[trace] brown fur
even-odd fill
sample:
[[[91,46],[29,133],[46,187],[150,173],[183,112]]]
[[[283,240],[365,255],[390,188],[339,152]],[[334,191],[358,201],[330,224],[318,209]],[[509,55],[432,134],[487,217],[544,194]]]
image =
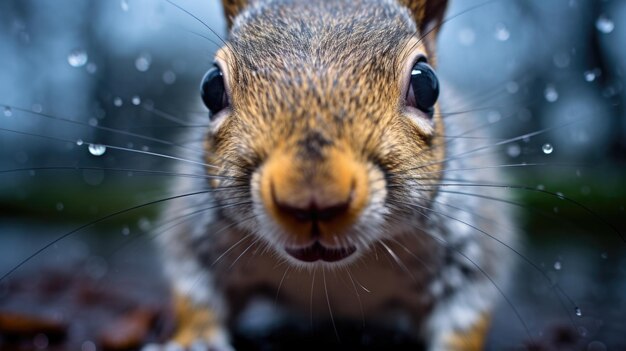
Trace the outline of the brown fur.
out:
[[[444,157],[443,147],[430,148],[433,135],[405,117],[403,82],[408,56],[416,48],[429,57],[424,41],[419,41],[419,32],[409,11],[371,0],[352,1],[276,1],[270,6],[249,7],[233,23],[228,45],[219,54],[228,73],[232,110],[211,138],[207,162],[222,166],[222,174],[239,176],[260,165],[265,168],[261,175],[282,181],[276,187],[305,188],[314,183],[324,183],[327,189],[337,189],[338,196],[344,196],[347,191],[337,184],[344,176],[330,173],[337,171],[336,165],[348,158],[359,178],[366,179],[367,164],[373,164],[390,174],[412,169],[405,176],[418,176],[422,173],[437,174],[441,167],[436,161]],[[400,199],[406,196],[396,185],[409,185],[401,178],[394,178],[389,196]],[[266,161],[279,158],[284,167],[280,171],[270,167]],[[443,127],[439,115],[435,114],[435,133],[443,133]],[[417,10],[421,19],[427,13],[424,1],[418,1]],[[434,184],[437,180],[429,176],[421,184]],[[227,2],[226,6],[231,12],[234,5]],[[289,192],[295,198],[299,192]],[[284,200],[298,202],[296,198]]]
[[[490,317],[484,314],[482,317],[473,327],[466,331],[461,331],[448,337],[448,346],[450,351],[479,351],[484,349],[485,344],[485,340],[490,323]]]
[[[297,222],[277,208],[280,203],[305,208],[312,197],[319,205],[330,206],[347,201],[351,204],[345,215],[321,225],[321,240],[330,243],[343,242],[336,237],[356,221],[367,203],[377,191],[386,191],[386,197],[394,201],[424,205],[435,196],[436,190],[420,190],[424,198],[416,199],[408,190],[437,184],[441,177],[445,148],[433,140],[443,135],[444,127],[439,113],[435,113],[432,123],[424,113],[407,110],[405,103],[406,72],[414,64],[408,60],[417,50],[435,64],[435,38],[447,4],[446,0],[399,0],[400,6],[392,1],[360,0],[325,1],[321,0],[286,0],[266,1],[224,0],[224,10],[231,30],[227,44],[216,56],[225,76],[231,106],[219,116],[206,141],[206,162],[219,167],[209,169],[209,173],[240,178],[211,181],[213,187],[258,185],[259,198],[268,216],[287,233],[284,241],[293,245],[306,243],[312,224]],[[385,298],[403,297],[419,324],[434,304],[427,298],[411,300],[433,275],[415,262],[412,268],[422,276],[399,293],[393,284],[397,270],[377,267],[378,258],[370,254],[361,261],[373,265],[371,271],[357,272],[362,280],[372,279],[369,273],[376,272],[377,279],[390,281],[382,288]],[[253,266],[237,271],[216,271],[216,281],[227,286],[227,299],[236,300],[259,286],[283,283],[280,275],[258,273],[263,269],[270,271],[276,264],[276,258],[261,255]],[[221,209],[218,223],[232,226],[210,247],[215,253],[230,250],[233,241],[245,240],[248,233],[235,226],[242,218],[242,213],[253,213],[253,204]],[[181,325],[178,339],[187,343],[201,325],[206,328],[197,336],[205,337],[212,329],[211,312],[204,314],[182,300]],[[485,317],[467,333],[450,335],[448,339],[451,350],[477,350],[481,348],[488,323]],[[422,237],[415,251],[437,268],[443,258],[437,257],[431,237]],[[300,304],[309,302],[305,294],[293,296],[311,276],[303,276],[284,283],[287,298]],[[221,204],[235,203],[237,196],[254,198],[253,189],[216,192],[215,196]],[[389,217],[415,218],[415,209],[391,207]],[[238,247],[231,252],[237,259],[246,252]],[[259,250],[261,245],[254,242],[246,249]],[[314,298],[321,305],[325,304],[321,293]],[[337,308],[351,307],[348,300]],[[341,290],[329,281],[330,290]]]
[[[235,17],[249,2],[246,0],[222,0],[224,12],[228,27],[230,28]]]
[[[175,297],[175,314],[178,322],[173,341],[186,348],[191,346],[196,340],[210,340],[218,330],[218,323],[216,318],[211,310],[204,308],[199,308],[185,296],[178,294]]]
[[[354,157],[349,148],[339,146],[327,152],[327,156],[311,165],[311,160],[295,154],[298,150],[275,150],[272,157],[266,161],[261,182],[261,192],[262,198],[268,212],[290,232],[294,237],[293,243],[297,245],[305,244],[312,230],[312,222],[302,223],[289,214],[282,211],[278,208],[279,204],[297,208],[307,208],[312,198],[316,198],[316,205],[323,207],[331,207],[350,202],[348,212],[344,215],[318,224],[321,234],[320,241],[331,246],[335,243],[334,233],[340,233],[354,222],[365,205],[369,195],[368,173],[363,164],[354,160]]]

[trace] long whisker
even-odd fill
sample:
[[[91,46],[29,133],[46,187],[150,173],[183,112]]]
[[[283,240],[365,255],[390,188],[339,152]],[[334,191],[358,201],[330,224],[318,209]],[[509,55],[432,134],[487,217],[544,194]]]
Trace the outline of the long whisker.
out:
[[[582,168],[587,166],[580,164],[547,163],[545,162],[535,163],[524,163],[501,164],[476,167],[452,168],[433,171],[420,172],[418,176],[394,177],[392,178],[399,178],[405,180],[439,180],[436,178],[422,178],[421,175],[438,174],[453,172],[481,170],[492,169],[517,168],[517,169],[535,167],[551,167],[549,166],[568,168]]]
[[[233,47],[230,43],[226,41],[213,29],[205,22],[200,19],[200,18],[181,6],[175,3],[171,0],[164,0],[173,6],[177,8],[191,17],[202,25],[206,28],[222,42],[225,46],[229,48],[232,53],[233,57],[235,61],[240,62],[240,56],[238,52]]]
[[[361,298],[351,273],[349,267],[346,267],[345,270],[353,287],[359,306],[361,316],[362,320],[362,326],[365,327],[365,316]]]
[[[199,215],[204,214],[208,211],[216,209],[222,209],[236,207],[251,204],[251,201],[242,201],[242,202],[226,204],[219,204],[201,208],[166,221],[161,223],[161,224],[152,230],[159,230],[149,236],[149,240],[153,240],[178,226],[181,225]],[[109,256],[113,256],[136,241],[142,238],[149,233],[145,232],[130,238],[121,245],[108,254]],[[243,195],[245,196],[231,197],[231,200],[235,199],[248,198],[248,195]],[[169,224],[173,224],[167,227],[165,226]]]
[[[192,125],[189,125],[187,121],[181,119],[159,109],[153,106],[145,106],[144,104],[143,109],[161,118],[181,125],[186,127]]]
[[[284,282],[291,267],[290,265],[286,265],[286,268],[284,274],[283,274],[278,286],[277,289],[275,297],[275,304],[277,304],[278,303],[279,295],[281,288]]]
[[[508,184],[497,184],[493,183],[489,184],[473,183],[469,182],[465,183],[461,180],[453,179],[448,180],[456,183],[444,183],[424,185],[419,185],[423,187],[441,187],[454,186],[477,187],[497,188],[506,189],[513,189],[546,194],[561,199],[574,205],[582,209],[589,214],[593,215],[598,220],[612,230],[622,241],[626,243],[626,237],[611,223],[587,206],[575,200],[560,193],[548,191],[549,190],[540,189],[532,187]]]
[[[233,261],[229,267],[229,269],[233,269],[232,268],[239,260],[242,257],[256,244],[263,238],[259,236],[254,240],[253,240],[251,244],[245,249],[241,252],[239,256]]]
[[[398,266],[408,274],[416,284],[417,280],[413,274],[400,259],[392,249],[382,241],[379,240],[378,243],[383,246],[386,252],[391,256]]]
[[[139,150],[123,147],[107,144],[96,143],[96,142],[83,141],[82,144],[85,145],[98,146],[102,146],[108,148],[127,152],[153,156],[163,158],[194,164],[206,167],[211,168],[219,169],[220,167],[213,165],[170,155],[141,150]],[[60,138],[41,135],[33,133],[26,132],[13,130],[4,128],[0,128],[0,131],[4,131],[18,134],[31,136],[39,138],[70,143],[76,143],[76,141],[67,139]]]
[[[556,126],[544,128],[533,132],[527,133],[511,138],[500,141],[493,144],[482,146],[463,152],[445,158],[441,160],[430,162],[406,169],[400,170],[401,173],[417,170],[433,165],[444,164],[452,160],[460,159],[469,155],[476,154],[481,151],[512,143],[513,142],[518,141],[539,135],[544,134],[550,131],[562,128],[579,122],[582,120],[577,120]]]
[[[72,171],[95,170],[117,172],[130,172],[140,174],[144,174],[162,176],[169,176],[189,178],[210,179],[237,180],[246,180],[245,178],[232,176],[205,174],[207,175],[201,175],[186,173],[163,171],[142,169],[126,168],[96,167],[76,166],[52,166],[48,167],[29,167],[10,169],[0,170],[0,174],[21,172],[30,171],[37,171],[62,170]]]
[[[310,325],[312,329],[313,327],[313,295],[315,282],[315,278],[317,269],[317,266],[315,266],[313,270],[312,277],[310,293]]]
[[[431,28],[424,33],[420,33],[418,40],[408,52],[412,51],[418,45],[429,35],[434,33],[440,29],[444,24],[463,15],[475,10],[479,8],[501,0],[489,0],[468,8],[443,19],[442,21]]]
[[[552,280],[544,270],[523,254],[517,249],[508,244],[478,227],[460,219],[446,214],[442,212],[431,209],[427,207],[416,204],[412,204],[394,200],[389,200],[399,204],[431,212],[437,215],[443,216],[449,219],[456,221],[477,231],[502,245],[513,252],[542,275],[545,280],[552,285],[554,289],[565,297],[571,305],[574,310],[578,309],[577,305],[569,295],[563,291],[559,284],[553,284]],[[434,202],[444,206],[466,212],[483,219],[487,219],[486,218],[466,209],[461,208],[461,207],[433,200]],[[575,327],[574,319],[572,319],[568,309],[563,304],[563,307],[573,326]],[[562,305],[563,303],[558,294],[557,297]],[[428,199],[424,197],[417,197],[423,199]]]
[[[203,154],[203,150],[195,149],[173,142],[128,131],[119,129],[97,125],[93,125],[83,122],[61,117],[55,116],[47,113],[39,112],[35,112],[31,110],[11,105],[2,105],[17,111],[29,114],[33,114],[42,117],[54,120],[78,125],[89,128],[100,130],[117,134],[136,138],[153,142],[164,145],[176,147],[194,152],[199,154]]]
[[[0,277],[0,283],[25,264],[38,255],[62,240],[84,229],[122,214],[146,207],[172,200],[210,192],[210,190],[204,190],[185,194],[172,196],[148,202],[108,214],[95,220],[80,226],[73,230],[59,236],[23,259],[16,265]]]
[[[253,233],[248,233],[242,238],[233,244],[218,257],[215,259],[211,265],[211,267],[215,266],[222,258],[234,249],[240,244],[247,239],[253,235]],[[249,220],[253,219],[257,217],[256,213],[255,215],[250,216],[243,219],[237,222],[232,223],[219,230],[218,233],[220,233],[224,231]]]
[[[336,337],[339,342],[341,341],[339,335],[338,330],[336,326],[329,297],[326,280],[325,269],[326,268],[322,267],[322,271],[324,288],[326,300],[331,320],[331,321],[335,334]]]
[[[452,248],[455,252],[463,257],[470,263],[486,278],[490,281],[492,285],[496,288],[499,293],[504,299],[516,316],[520,323],[524,328],[532,344],[534,344],[532,335],[528,326],[515,306],[512,302],[504,292],[488,273],[479,265],[471,259],[465,254],[460,250],[454,248],[450,246],[449,242],[436,236],[432,234],[426,229],[418,226],[418,229],[420,229],[430,237],[434,239],[438,242],[445,247]],[[421,215],[430,221],[432,219],[429,216],[422,212],[422,208],[416,208],[416,211]]]
[[[223,40],[219,34],[214,30],[205,22],[195,15],[186,9],[181,6],[170,0],[164,0],[167,2],[171,5],[177,8],[183,12],[190,16],[205,27],[206,28],[214,35],[224,44],[227,45],[227,42]]]

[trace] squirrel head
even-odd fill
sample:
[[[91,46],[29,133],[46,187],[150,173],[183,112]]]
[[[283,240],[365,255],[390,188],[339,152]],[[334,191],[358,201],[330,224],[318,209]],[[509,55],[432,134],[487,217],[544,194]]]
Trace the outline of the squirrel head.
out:
[[[437,109],[438,82],[433,71],[435,40],[446,6],[446,0],[347,0],[333,1],[311,0],[223,0],[230,27],[228,42],[216,54],[216,65],[203,80],[203,98],[213,115],[207,142],[207,162],[220,166],[219,174],[245,178],[248,183],[254,219],[239,223],[240,227],[254,232],[292,262],[348,262],[377,241],[405,231],[419,216],[415,214],[433,198],[441,173],[444,150],[435,137],[442,134],[443,128]],[[224,216],[235,222],[243,218],[239,211],[224,209]],[[223,180],[212,184],[221,187],[229,182]],[[223,201],[229,201],[224,192],[217,195]]]

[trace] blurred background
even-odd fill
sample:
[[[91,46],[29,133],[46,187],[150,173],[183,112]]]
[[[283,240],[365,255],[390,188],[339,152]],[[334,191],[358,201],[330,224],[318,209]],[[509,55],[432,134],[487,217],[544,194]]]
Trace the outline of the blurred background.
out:
[[[64,233],[71,234],[35,256],[0,283],[0,310],[39,310],[66,320],[62,306],[36,297],[18,302],[13,291],[30,286],[18,280],[43,271],[68,271],[96,282],[115,282],[107,285],[137,284],[150,287],[156,301],[165,288],[151,242],[157,206],[147,206],[103,220],[72,234],[74,229],[115,212],[165,197],[168,177],[134,170],[168,171],[177,161],[148,154],[154,152],[180,157],[183,151],[175,144],[185,130],[196,127],[206,113],[199,101],[198,84],[221,40],[196,19],[164,0],[54,0],[8,0],[0,2],[0,276],[11,271],[19,262]],[[534,164],[508,169],[511,184],[565,195],[585,207],[539,191],[510,189],[523,205],[520,216],[525,255],[546,271],[549,280],[522,262],[506,292],[526,323],[533,338],[575,339],[575,348],[587,350],[626,350],[626,243],[618,236],[626,231],[626,168],[626,114],[624,86],[626,82],[626,1],[616,0],[452,0],[439,42],[439,68],[444,87],[463,96],[448,118],[464,118],[462,111],[478,111],[496,137],[503,140],[545,129],[543,133],[495,147],[507,164]],[[497,310],[489,349],[519,348],[530,338],[506,303]],[[223,38],[227,38],[220,3],[206,0],[178,0],[174,2],[201,19]],[[95,346],[86,330],[70,331],[83,347]],[[552,287],[556,283],[576,304],[555,298]],[[560,330],[574,325],[576,336]]]

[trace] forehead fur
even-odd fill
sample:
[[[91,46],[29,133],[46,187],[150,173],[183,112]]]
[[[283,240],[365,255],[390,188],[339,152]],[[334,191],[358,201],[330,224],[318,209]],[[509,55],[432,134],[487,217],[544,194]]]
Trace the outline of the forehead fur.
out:
[[[296,71],[305,72],[309,70],[317,75],[330,70],[334,74],[363,72],[365,66],[377,66],[379,70],[388,70],[388,75],[396,72],[398,56],[403,48],[403,43],[416,33],[416,27],[408,10],[392,0],[337,0],[333,1],[315,0],[259,0],[251,4],[238,16],[233,25],[229,44],[237,59],[237,65],[240,70],[254,71],[258,73],[271,72],[283,73]]]

